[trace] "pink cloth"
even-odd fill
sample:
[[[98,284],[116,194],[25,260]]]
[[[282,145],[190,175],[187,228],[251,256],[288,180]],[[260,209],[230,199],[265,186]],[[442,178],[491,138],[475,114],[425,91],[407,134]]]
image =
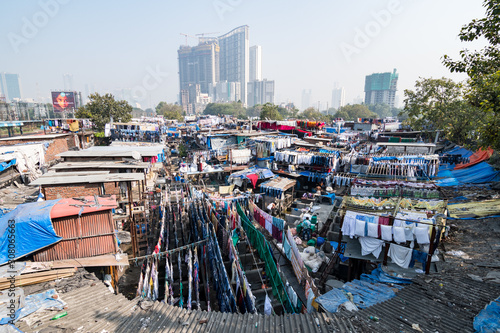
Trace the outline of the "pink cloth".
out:
[[[257,174],[250,174],[246,176],[251,182],[254,189],[255,189],[257,182],[259,178]]]

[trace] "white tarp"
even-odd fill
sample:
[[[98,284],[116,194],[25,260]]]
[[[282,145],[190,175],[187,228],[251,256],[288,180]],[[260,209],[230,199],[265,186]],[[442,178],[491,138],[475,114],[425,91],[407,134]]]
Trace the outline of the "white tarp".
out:
[[[28,174],[32,180],[37,178],[41,174],[40,167],[45,165],[45,144],[41,143],[31,144],[8,146],[0,146],[0,155],[5,155],[16,159],[16,166],[18,170],[21,174]]]

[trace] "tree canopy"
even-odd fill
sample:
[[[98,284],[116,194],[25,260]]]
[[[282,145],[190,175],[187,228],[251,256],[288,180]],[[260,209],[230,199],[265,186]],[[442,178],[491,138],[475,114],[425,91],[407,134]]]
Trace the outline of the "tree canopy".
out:
[[[260,114],[260,119],[263,120],[269,119],[270,120],[283,120],[283,117],[278,110],[278,106],[275,105],[271,103],[267,103],[262,106],[262,110]]]
[[[160,109],[165,105],[169,104],[168,103],[164,101],[160,101],[158,105],[155,108],[156,113],[159,114]]]
[[[289,110],[289,109],[282,107],[278,106],[278,111],[282,116],[284,119],[291,118],[296,118],[299,112],[299,110],[298,109],[294,107]]]
[[[262,110],[262,105],[258,104],[251,107],[247,107],[247,110],[246,115],[249,117],[260,117],[260,114]]]
[[[485,48],[475,51],[465,49],[459,52],[461,60],[455,61],[446,55],[443,58],[444,65],[452,72],[458,72],[465,73],[469,76],[468,83],[469,87],[465,95],[466,99],[471,105],[479,108],[483,113],[482,121],[476,123],[479,145],[483,147],[491,146],[495,149],[500,149],[500,131],[498,131],[500,123],[500,99],[498,98],[500,90],[500,0],[484,0],[483,5],[486,9],[486,17],[479,19],[475,19],[463,26],[458,36],[462,42],[471,42],[480,39],[484,39],[488,44]]]
[[[324,114],[312,107],[309,107],[301,113],[300,113],[296,116],[300,119],[304,119],[320,121],[326,122],[331,120],[332,117],[329,116]]]
[[[96,93],[89,96],[89,101],[86,105],[79,108],[75,114],[75,118],[88,118],[92,120],[95,126],[97,131],[103,131],[106,123],[110,122],[112,117],[114,122],[127,122],[131,120],[132,107],[128,102],[123,100],[119,101],[116,101],[113,95],[109,94],[101,95]]]
[[[208,103],[203,113],[206,115],[229,115],[233,116],[240,117],[246,116],[246,109],[243,107],[241,102],[233,102],[229,103]]]
[[[481,114],[477,108],[475,108],[464,100],[464,86],[451,80],[446,78],[436,79],[429,78],[429,79],[422,78],[416,82],[415,91],[411,90],[405,90],[404,111],[408,116],[407,122],[414,130],[429,131],[442,130],[447,138],[452,141],[462,145],[469,143],[473,136],[476,123],[475,120],[480,120]]]
[[[387,104],[369,104],[367,106],[370,111],[376,114],[380,118],[392,117],[393,115],[393,113],[391,111],[391,107]]]
[[[177,104],[172,104],[164,102],[160,102],[156,107],[156,112],[158,115],[162,115],[166,119],[173,120],[177,120],[181,122],[184,120],[184,112],[183,107]]]
[[[356,104],[352,105],[348,104],[348,105],[341,107],[334,116],[336,118],[342,118],[345,120],[354,120],[358,118],[377,118],[378,116],[377,114],[370,111],[366,105],[360,104]]]

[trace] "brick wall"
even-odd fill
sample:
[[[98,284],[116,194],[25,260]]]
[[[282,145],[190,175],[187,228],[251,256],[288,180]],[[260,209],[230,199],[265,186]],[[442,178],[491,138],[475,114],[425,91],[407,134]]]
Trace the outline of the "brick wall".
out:
[[[104,194],[109,195],[115,195],[119,198],[120,190],[118,183],[112,182],[104,183],[104,187],[105,193],[101,193],[100,190],[102,183],[83,184],[69,185],[49,185],[43,186],[45,192],[46,200],[51,200],[61,198],[69,198],[87,196],[100,195]]]
[[[94,183],[92,184],[64,185],[52,185],[42,186],[45,192],[46,200],[51,200],[61,198],[69,198],[86,196],[101,195],[100,191],[101,183]]]
[[[116,195],[118,199],[120,195],[120,188],[118,182],[111,182],[107,183],[104,183],[105,193],[103,194],[110,195]]]
[[[57,139],[53,140],[47,149],[45,153],[45,157],[46,163],[49,163],[58,158],[56,155],[64,152],[68,151],[68,141],[73,141],[73,147],[74,145],[74,139],[71,137],[67,137],[69,138]]]

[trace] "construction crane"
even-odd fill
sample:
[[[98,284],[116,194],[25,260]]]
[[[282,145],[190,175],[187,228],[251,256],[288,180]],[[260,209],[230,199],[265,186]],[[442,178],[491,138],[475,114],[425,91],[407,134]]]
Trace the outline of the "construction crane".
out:
[[[198,39],[197,37],[183,33],[181,33],[179,34],[185,36],[186,41],[185,42],[186,47],[188,44],[188,40],[187,42],[188,37],[196,39]]]
[[[220,32],[211,32],[209,33],[200,33],[195,35],[198,36],[204,37],[206,35],[217,34]]]

